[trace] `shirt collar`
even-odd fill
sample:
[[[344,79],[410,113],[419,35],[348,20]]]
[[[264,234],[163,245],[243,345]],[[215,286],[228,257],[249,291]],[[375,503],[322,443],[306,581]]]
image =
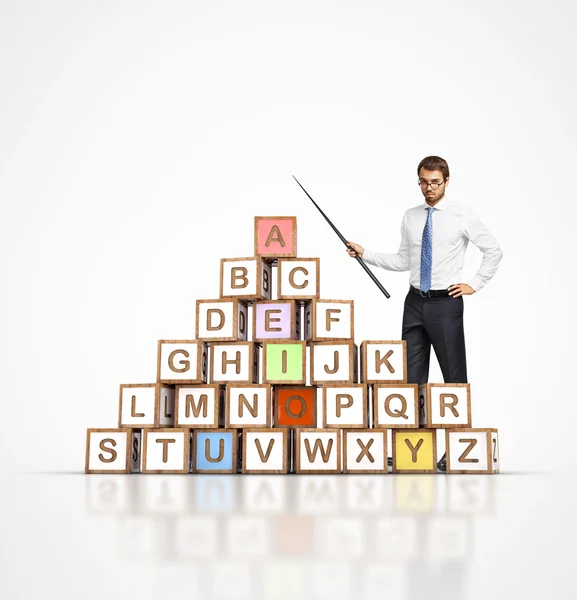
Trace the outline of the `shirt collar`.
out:
[[[424,202],[423,205],[423,209],[431,208],[435,208],[437,210],[446,210],[450,204],[450,200],[448,199],[446,195],[433,207],[430,207],[428,203]]]

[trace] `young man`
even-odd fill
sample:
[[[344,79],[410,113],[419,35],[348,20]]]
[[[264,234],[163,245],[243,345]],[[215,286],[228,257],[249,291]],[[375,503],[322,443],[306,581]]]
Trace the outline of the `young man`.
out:
[[[445,196],[449,183],[449,167],[445,160],[437,156],[430,156],[423,159],[418,166],[418,183],[426,202],[406,211],[401,225],[401,244],[396,254],[386,254],[369,251],[358,244],[350,243],[352,249],[346,249],[351,258],[357,254],[369,264],[393,271],[410,271],[410,288],[404,303],[402,338],[407,344],[408,383],[425,384],[428,380],[430,352],[432,344],[446,383],[467,383],[466,354],[463,321],[463,296],[473,294],[483,288],[496,273],[503,254],[496,240],[471,209],[453,202]],[[462,269],[469,240],[483,252],[482,264],[470,283],[462,283]],[[446,470],[444,455],[438,466],[440,470]]]

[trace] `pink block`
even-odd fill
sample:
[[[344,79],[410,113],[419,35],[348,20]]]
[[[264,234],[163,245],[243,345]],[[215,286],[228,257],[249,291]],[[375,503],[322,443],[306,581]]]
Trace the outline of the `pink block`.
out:
[[[296,249],[293,248],[293,227],[294,221],[291,219],[259,219],[257,226],[257,255],[296,255]]]

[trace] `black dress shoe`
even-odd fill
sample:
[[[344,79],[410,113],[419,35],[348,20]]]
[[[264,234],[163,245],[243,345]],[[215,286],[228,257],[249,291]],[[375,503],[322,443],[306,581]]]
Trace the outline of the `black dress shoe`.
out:
[[[446,454],[444,454],[437,464],[437,467],[438,471],[445,472],[446,472]]]

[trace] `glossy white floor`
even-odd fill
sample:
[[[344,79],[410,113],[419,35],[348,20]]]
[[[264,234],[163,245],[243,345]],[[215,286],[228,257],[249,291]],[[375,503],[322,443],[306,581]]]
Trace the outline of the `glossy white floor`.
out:
[[[37,473],[8,476],[3,492],[2,531],[2,597],[11,599],[47,597],[92,599],[113,598],[233,598],[237,599],[302,598],[470,599],[547,597],[576,598],[577,590],[574,575],[575,500],[572,476],[521,473],[492,476],[196,476],[89,476],[73,473]]]

